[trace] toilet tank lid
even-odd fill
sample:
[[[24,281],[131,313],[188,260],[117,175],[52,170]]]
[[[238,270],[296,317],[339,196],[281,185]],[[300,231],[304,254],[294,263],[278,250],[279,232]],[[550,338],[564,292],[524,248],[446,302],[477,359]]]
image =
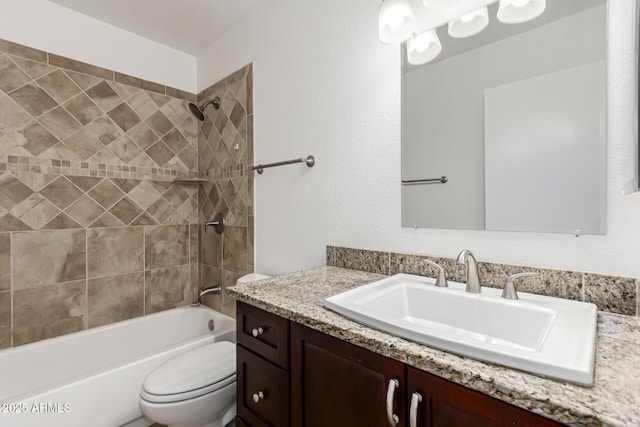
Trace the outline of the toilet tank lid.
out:
[[[240,284],[255,281],[271,278],[271,276],[255,273],[251,273],[241,277],[237,280],[237,284]]]
[[[145,380],[143,386],[144,391],[156,395],[168,395],[187,392],[208,386],[236,374],[236,349],[235,344],[227,341],[222,341],[201,346],[183,353],[165,362],[152,371]]]

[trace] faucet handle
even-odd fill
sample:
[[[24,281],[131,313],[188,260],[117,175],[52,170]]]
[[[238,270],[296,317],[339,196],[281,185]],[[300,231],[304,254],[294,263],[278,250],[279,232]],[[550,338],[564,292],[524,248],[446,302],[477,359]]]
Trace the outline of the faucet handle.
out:
[[[448,287],[448,283],[446,277],[445,271],[443,267],[436,263],[432,261],[427,259],[423,259],[424,262],[437,268],[438,270],[438,276],[435,283],[435,286],[440,287]]]
[[[537,276],[539,273],[531,272],[524,272],[509,276],[506,281],[501,297],[507,299],[514,300],[518,300],[519,298],[513,281],[518,278],[526,276]]]

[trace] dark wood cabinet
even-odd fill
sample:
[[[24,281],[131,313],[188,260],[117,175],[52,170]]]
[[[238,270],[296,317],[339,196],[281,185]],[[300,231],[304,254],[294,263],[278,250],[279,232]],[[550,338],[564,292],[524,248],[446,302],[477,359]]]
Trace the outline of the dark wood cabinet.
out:
[[[295,323],[291,327],[291,375],[292,383],[291,414],[293,426],[318,427],[351,427],[356,426],[379,427],[389,427],[389,423],[386,408],[386,398],[390,382],[392,390],[389,399],[391,406],[391,414],[398,416],[398,425],[405,425],[403,391],[402,387],[404,375],[404,364],[377,354]]]
[[[289,383],[289,376],[288,372],[238,345],[237,352],[237,371],[238,415],[244,419],[247,423],[254,426],[285,427],[289,425],[289,410],[290,404]]]
[[[414,418],[416,427],[450,427],[454,426],[475,427],[505,427],[509,426],[532,427],[557,427],[563,425],[556,422],[521,409],[473,390],[464,387],[423,371],[407,366],[407,395],[410,417]]]
[[[238,426],[258,427],[391,427],[395,421],[397,427],[504,427],[509,426],[532,427],[555,427],[561,424],[394,360],[248,305],[238,302]]]
[[[254,427],[288,427],[290,423],[290,395],[289,358],[290,354],[289,335],[290,322],[288,320],[246,304],[239,302],[237,308],[237,402],[238,424]]]

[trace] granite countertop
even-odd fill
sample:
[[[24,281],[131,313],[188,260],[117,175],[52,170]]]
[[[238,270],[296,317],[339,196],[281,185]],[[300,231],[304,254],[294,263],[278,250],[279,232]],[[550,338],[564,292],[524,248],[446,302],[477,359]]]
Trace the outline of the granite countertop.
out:
[[[227,292],[236,299],[383,355],[397,360],[525,409],[572,426],[640,426],[640,325],[638,318],[599,313],[595,378],[593,386],[587,387],[541,377],[508,368],[455,355],[382,332],[350,320],[323,307],[324,298],[385,277],[381,275],[332,267],[320,267],[227,288]]]

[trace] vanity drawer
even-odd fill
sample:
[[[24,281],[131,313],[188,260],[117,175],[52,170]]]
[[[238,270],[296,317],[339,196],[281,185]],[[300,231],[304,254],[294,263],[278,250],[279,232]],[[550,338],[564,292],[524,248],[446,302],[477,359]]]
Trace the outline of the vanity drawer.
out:
[[[241,346],[237,346],[237,391],[238,415],[249,425],[253,427],[288,427],[290,423],[289,416],[289,401],[290,393],[288,372],[268,362]]]
[[[246,348],[277,365],[287,370],[289,366],[289,321],[281,317],[238,301],[237,308],[237,342]]]

